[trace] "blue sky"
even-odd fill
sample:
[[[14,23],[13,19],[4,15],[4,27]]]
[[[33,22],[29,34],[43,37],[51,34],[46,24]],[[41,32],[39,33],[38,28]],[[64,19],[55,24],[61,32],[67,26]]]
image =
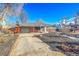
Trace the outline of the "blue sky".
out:
[[[67,17],[68,19],[74,16],[74,15],[79,9],[79,4],[77,3],[26,3],[28,4],[24,4],[23,10],[24,9],[28,16],[28,21],[30,22],[34,22],[39,19],[42,19],[45,23],[52,24],[59,22],[63,17]]]
[[[49,23],[50,24],[59,22],[63,17],[67,17],[68,19],[72,17],[73,17],[73,16],[79,9],[79,4],[74,3],[76,4],[71,3],[73,4],[68,3],[70,4],[66,3],[28,3],[30,4],[26,4],[25,3],[24,8],[28,15],[28,19],[30,19],[27,21],[33,22],[37,20],[38,19],[42,19],[45,23]]]

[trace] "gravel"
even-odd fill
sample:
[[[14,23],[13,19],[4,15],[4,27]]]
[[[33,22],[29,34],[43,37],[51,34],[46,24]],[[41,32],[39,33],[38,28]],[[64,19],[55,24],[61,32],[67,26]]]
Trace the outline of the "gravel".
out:
[[[41,40],[49,45],[51,50],[54,51],[59,51],[63,53],[68,56],[79,56],[79,41],[77,40],[71,39],[66,37],[62,37],[60,32],[59,34],[56,33],[48,33],[46,34],[40,35],[39,37]],[[77,48],[74,46],[78,46],[78,48]]]

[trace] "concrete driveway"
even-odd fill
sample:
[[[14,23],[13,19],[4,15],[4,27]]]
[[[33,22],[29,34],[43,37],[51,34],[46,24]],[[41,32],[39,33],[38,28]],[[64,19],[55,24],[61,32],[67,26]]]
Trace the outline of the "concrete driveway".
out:
[[[38,35],[41,33],[22,33],[22,35],[21,33],[13,46],[9,55],[14,56],[46,56],[50,55],[59,56],[60,55],[61,56],[65,54],[59,52],[53,51],[50,50],[48,45],[42,41],[38,38],[37,37],[33,37],[34,35]]]

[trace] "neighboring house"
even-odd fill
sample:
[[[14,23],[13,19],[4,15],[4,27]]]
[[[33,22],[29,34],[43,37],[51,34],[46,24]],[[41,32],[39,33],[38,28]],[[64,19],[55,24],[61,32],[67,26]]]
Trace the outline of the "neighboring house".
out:
[[[61,29],[62,32],[67,33],[71,32],[71,26],[69,25],[65,25],[65,27]]]
[[[79,25],[76,25],[75,30],[75,32],[79,32]]]
[[[47,27],[47,31],[50,32],[56,32],[56,27],[52,25],[48,26]]]

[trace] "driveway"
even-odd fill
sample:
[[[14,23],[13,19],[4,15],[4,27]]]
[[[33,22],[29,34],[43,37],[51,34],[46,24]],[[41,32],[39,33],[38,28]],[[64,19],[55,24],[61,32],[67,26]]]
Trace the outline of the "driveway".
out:
[[[60,55],[61,56],[65,54],[59,52],[53,51],[50,50],[48,45],[39,39],[40,38],[34,37],[34,35],[38,35],[41,33],[22,33],[22,35],[21,33],[12,47],[11,51],[9,55],[14,56],[42,56],[55,55],[53,56]]]

